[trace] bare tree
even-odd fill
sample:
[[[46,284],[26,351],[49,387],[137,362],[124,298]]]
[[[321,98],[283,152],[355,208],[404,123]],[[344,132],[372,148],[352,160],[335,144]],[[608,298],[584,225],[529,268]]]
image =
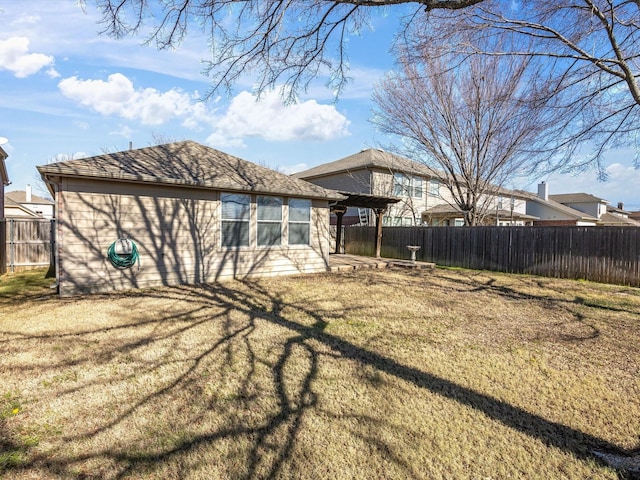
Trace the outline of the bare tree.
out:
[[[420,159],[433,169],[444,187],[449,190],[454,204],[462,211],[466,226],[479,224],[490,208],[495,208],[495,200],[503,184],[514,177],[531,172],[546,161],[556,148],[549,133],[556,123],[555,111],[549,102],[539,102],[540,94],[535,83],[530,81],[537,78],[529,69],[531,63],[529,57],[505,57],[473,56],[462,58],[452,55],[430,56],[426,50],[418,62],[415,55],[400,57],[401,73],[389,76],[377,87],[374,97],[377,107],[373,121],[380,131],[400,137],[407,155],[415,159]]]
[[[348,80],[347,37],[367,29],[373,12],[393,11],[394,16],[402,16],[397,38],[421,46],[415,50],[420,56],[425,45],[440,47],[450,45],[459,52],[533,57],[541,60],[539,69],[556,82],[547,92],[556,97],[555,108],[565,111],[556,128],[565,141],[559,147],[557,165],[597,165],[603,175],[602,155],[607,149],[634,143],[638,134],[640,97],[638,53],[639,49],[640,2],[625,0],[540,0],[506,2],[502,0],[171,0],[159,2],[143,0],[94,0],[101,9],[104,32],[117,37],[146,31],[148,42],[162,49],[176,47],[192,27],[200,27],[209,38],[210,56],[205,63],[205,71],[212,79],[210,95],[220,90],[228,90],[243,75],[250,74],[257,78],[257,93],[283,84],[282,94],[291,101],[319,75],[329,78],[327,84],[338,95]],[[505,43],[503,38],[509,35],[531,39],[522,49],[523,42]],[[475,40],[461,42],[458,34],[474,32]]]
[[[230,88],[244,73],[257,73],[259,80],[257,91],[261,93],[279,84],[286,85],[285,94],[290,100],[314,78],[322,73],[329,76],[329,86],[338,94],[348,80],[348,60],[345,40],[349,35],[356,34],[369,27],[370,14],[387,6],[409,5],[411,10],[405,18],[408,23],[418,14],[436,9],[460,9],[479,3],[483,0],[254,0],[169,0],[155,3],[144,0],[95,0],[102,14],[103,32],[117,38],[141,32],[149,26],[147,41],[162,49],[176,48],[191,28],[201,27],[210,40],[210,59],[205,62],[205,73],[213,79],[210,95],[217,90]]]
[[[453,14],[433,12],[416,20],[403,39],[422,55],[424,49],[435,42],[439,48],[446,44],[459,53],[495,55],[525,56],[539,60],[539,67],[553,83],[547,94],[556,96],[554,108],[563,110],[563,115],[558,117],[557,132],[563,139],[559,152],[558,162],[565,165],[570,158],[574,165],[596,165],[604,178],[602,158],[604,152],[611,148],[636,144],[640,123],[640,63],[640,1],[584,0],[553,0],[509,3],[487,0],[475,6]],[[524,49],[521,42],[504,42],[505,36],[529,40]],[[461,40],[460,33],[469,40]]]

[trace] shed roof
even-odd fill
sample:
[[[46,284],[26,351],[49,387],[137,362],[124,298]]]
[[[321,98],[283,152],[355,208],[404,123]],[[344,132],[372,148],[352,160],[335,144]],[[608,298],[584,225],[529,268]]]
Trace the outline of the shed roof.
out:
[[[278,172],[192,141],[179,142],[132,150],[124,151],[46,165],[37,167],[43,177],[63,176],[70,177],[86,177],[100,179],[162,184],[232,191],[251,192],[334,200],[345,199],[339,193]]]

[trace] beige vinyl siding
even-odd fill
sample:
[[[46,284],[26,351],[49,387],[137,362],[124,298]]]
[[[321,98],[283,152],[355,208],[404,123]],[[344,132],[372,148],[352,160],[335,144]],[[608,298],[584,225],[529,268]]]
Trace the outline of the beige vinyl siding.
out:
[[[328,202],[316,200],[312,204],[311,246],[287,246],[286,241],[286,220],[283,225],[283,245],[274,247],[256,247],[256,234],[255,195],[252,195],[251,239],[250,247],[223,248],[221,244],[220,193],[212,190],[77,179],[63,179],[59,201],[60,209],[58,227],[59,271],[59,283],[61,295],[152,286],[216,281],[226,278],[326,271],[329,251],[328,224]],[[119,270],[112,266],[106,255],[108,247],[120,237],[129,238],[135,242],[140,254],[140,264],[125,270]]]

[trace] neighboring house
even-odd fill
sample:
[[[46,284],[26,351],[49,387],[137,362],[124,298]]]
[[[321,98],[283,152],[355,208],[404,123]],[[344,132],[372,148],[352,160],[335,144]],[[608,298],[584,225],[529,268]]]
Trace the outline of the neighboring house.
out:
[[[7,195],[4,196],[4,218],[42,218],[42,216],[31,210],[14,201]]]
[[[604,199],[585,193],[569,193],[567,194],[561,194],[549,195],[549,199],[584,213],[592,217],[599,219],[607,212],[608,201]]]
[[[6,167],[5,161],[8,156],[4,149],[0,146],[0,219],[4,217],[5,200],[4,195],[5,187],[10,185],[8,174]]]
[[[626,211],[622,202],[619,202],[617,208],[607,204],[607,211],[600,218],[598,224],[605,226],[640,226],[640,221],[631,218],[631,212]]]
[[[630,213],[623,209],[623,205],[619,204],[617,208],[610,205],[607,200],[585,193],[573,193],[548,195],[548,185],[543,182],[539,185],[539,198],[546,198],[546,205],[539,202],[533,202],[532,212],[541,218],[536,224],[541,225],[623,226],[640,226],[638,222],[630,218]],[[565,209],[559,208],[560,204]]]
[[[330,202],[345,199],[336,192],[291,177],[191,141],[174,143],[45,165],[38,168],[55,198],[57,215],[57,278],[60,295],[150,286],[208,282],[227,278],[327,271],[330,247],[329,222]],[[139,262],[127,268],[113,266],[115,241],[119,239],[130,239],[139,252]]]
[[[598,223],[598,218],[587,214],[558,202],[552,199],[548,192],[548,184],[541,182],[538,186],[538,195],[529,192],[519,191],[518,193],[526,199],[526,213],[538,218],[533,225],[548,226],[594,226]]]
[[[50,219],[54,218],[55,214],[54,207],[54,202],[48,199],[39,196],[32,193],[32,187],[28,184],[25,191],[13,191],[5,193],[5,217],[34,217]]]
[[[629,218],[636,221],[640,222],[640,211],[633,211],[629,212]]]
[[[336,161],[323,164],[292,175],[296,178],[303,179],[323,187],[341,191],[400,198],[401,201],[389,207],[383,218],[384,225],[464,225],[462,213],[455,204],[449,191],[441,182],[442,175],[423,164],[379,149],[365,149],[357,153]],[[490,224],[507,224],[520,225],[529,224],[536,219],[526,214],[526,202],[511,191],[498,189],[497,194],[489,197],[486,222]],[[372,224],[372,212],[349,208],[343,219],[344,225],[357,224]]]

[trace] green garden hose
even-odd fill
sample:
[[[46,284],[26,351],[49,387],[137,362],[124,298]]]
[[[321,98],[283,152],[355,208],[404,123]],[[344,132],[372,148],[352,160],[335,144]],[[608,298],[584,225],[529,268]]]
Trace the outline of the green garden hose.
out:
[[[139,264],[139,254],[136,246],[133,241],[129,240],[131,244],[132,248],[131,253],[122,255],[116,253],[115,248],[117,241],[110,245],[107,251],[107,255],[113,266],[119,269],[124,269],[132,267],[137,261]]]

